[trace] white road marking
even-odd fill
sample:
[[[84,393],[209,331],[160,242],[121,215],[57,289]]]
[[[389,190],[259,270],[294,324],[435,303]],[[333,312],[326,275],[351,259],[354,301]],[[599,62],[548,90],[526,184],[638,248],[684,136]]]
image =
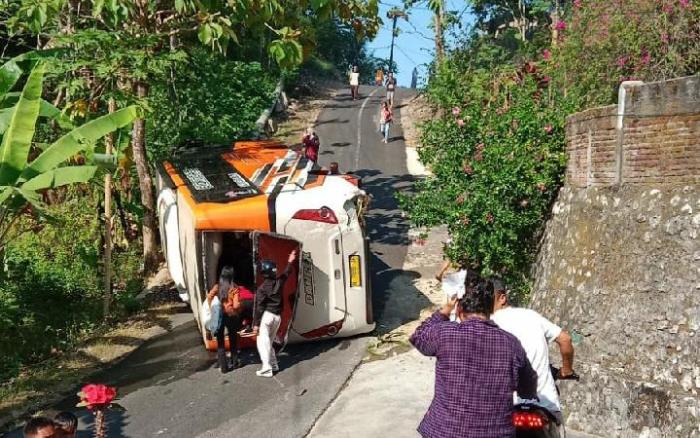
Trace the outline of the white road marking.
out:
[[[362,119],[362,114],[365,107],[369,100],[376,92],[380,90],[380,88],[377,88],[367,96],[362,104],[358,113],[357,132],[357,143],[356,147],[355,156],[354,170],[357,170],[359,166],[359,162],[361,143]]]

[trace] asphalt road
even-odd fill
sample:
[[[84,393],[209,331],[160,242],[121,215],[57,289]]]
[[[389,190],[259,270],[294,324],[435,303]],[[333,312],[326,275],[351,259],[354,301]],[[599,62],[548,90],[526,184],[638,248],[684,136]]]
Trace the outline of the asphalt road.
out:
[[[272,379],[257,378],[254,373],[259,367],[256,353],[251,351],[243,358],[245,366],[225,375],[214,368],[215,356],[205,351],[191,315],[183,307],[183,312],[174,318],[172,330],[167,334],[147,342],[125,360],[93,380],[119,387],[118,407],[107,412],[109,438],[158,436],[177,437],[303,437],[340,390],[365,353],[367,338],[342,339],[288,347],[280,358],[281,372]],[[400,272],[408,246],[407,227],[398,209],[393,195],[398,191],[410,188],[412,180],[406,169],[405,146],[399,128],[393,127],[393,139],[387,146],[380,142],[376,119],[383,90],[363,86],[361,100],[352,101],[347,91],[340,93],[319,116],[317,131],[321,141],[320,163],[327,166],[332,160],[338,162],[342,171],[353,171],[363,178],[364,188],[374,197],[368,216],[368,227],[371,240],[375,316],[381,324],[387,290]],[[81,418],[79,437],[88,437],[92,416],[87,410],[74,408],[77,399],[71,397],[54,408],[74,411]],[[15,431],[7,437],[21,437],[21,432]],[[397,103],[405,91],[398,90]],[[401,118],[399,108],[395,119]]]

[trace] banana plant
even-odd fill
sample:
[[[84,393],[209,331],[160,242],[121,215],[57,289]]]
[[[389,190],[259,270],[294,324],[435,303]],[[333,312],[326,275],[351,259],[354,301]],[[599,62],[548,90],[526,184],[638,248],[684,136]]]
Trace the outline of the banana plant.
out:
[[[28,161],[36,128],[37,119],[42,113],[42,105],[46,114],[54,112],[44,104],[41,97],[45,67],[42,62],[38,62],[31,70],[22,90],[16,98],[14,105],[6,109],[1,114],[5,124],[0,145],[0,253],[4,247],[9,231],[17,219],[28,209],[42,211],[41,191],[47,189],[78,183],[86,183],[93,178],[98,169],[97,165],[93,163],[78,165],[66,164],[69,159],[91,148],[102,137],[129,124],[139,116],[138,107],[131,106],[93,120],[73,129],[45,148],[35,159]],[[0,103],[6,102],[9,92],[21,77],[22,71],[13,60],[0,67]]]

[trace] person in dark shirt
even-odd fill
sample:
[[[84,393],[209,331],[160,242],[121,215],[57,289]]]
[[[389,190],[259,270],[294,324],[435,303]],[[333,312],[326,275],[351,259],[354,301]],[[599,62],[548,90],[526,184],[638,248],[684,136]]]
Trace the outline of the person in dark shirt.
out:
[[[297,251],[295,250],[289,255],[287,268],[277,277],[277,269],[274,262],[266,260],[261,263],[261,273],[265,279],[257,289],[255,297],[256,301],[253,332],[257,335],[257,346],[262,364],[262,368],[255,373],[258,377],[271,377],[279,368],[273,345],[273,341],[281,322],[281,315],[283,306],[282,291],[297,256]]]
[[[530,363],[522,346],[516,337],[499,328],[489,317],[494,303],[493,283],[480,281],[475,287],[465,282],[465,293],[462,299],[454,298],[419,326],[409,340],[423,355],[437,357],[434,398],[418,429],[419,433],[426,438],[492,438],[515,437],[515,430],[512,422],[513,404],[513,392],[517,391],[522,398],[535,398],[537,390],[537,375]],[[459,323],[448,321],[454,306],[458,304]]]

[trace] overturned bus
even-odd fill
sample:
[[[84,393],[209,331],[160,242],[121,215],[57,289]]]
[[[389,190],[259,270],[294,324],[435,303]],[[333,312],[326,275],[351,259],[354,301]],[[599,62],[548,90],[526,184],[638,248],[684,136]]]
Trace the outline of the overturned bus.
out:
[[[200,310],[208,290],[217,282],[220,269],[225,265],[234,266],[237,282],[253,290],[263,281],[258,268],[261,260],[274,260],[282,270],[286,265],[288,254],[298,248],[300,256],[285,285],[281,326],[276,337],[283,342],[299,342],[337,336],[350,336],[372,331],[374,327],[370,281],[368,245],[362,216],[368,196],[358,186],[357,179],[344,175],[331,175],[298,153],[275,141],[259,141],[240,141],[225,147],[201,147],[176,154],[175,158],[160,164],[157,180],[158,199],[157,204],[163,250],[169,271],[183,301],[188,301],[208,349],[216,349],[216,340],[200,320]],[[240,341],[244,347],[255,340],[246,336]]]

